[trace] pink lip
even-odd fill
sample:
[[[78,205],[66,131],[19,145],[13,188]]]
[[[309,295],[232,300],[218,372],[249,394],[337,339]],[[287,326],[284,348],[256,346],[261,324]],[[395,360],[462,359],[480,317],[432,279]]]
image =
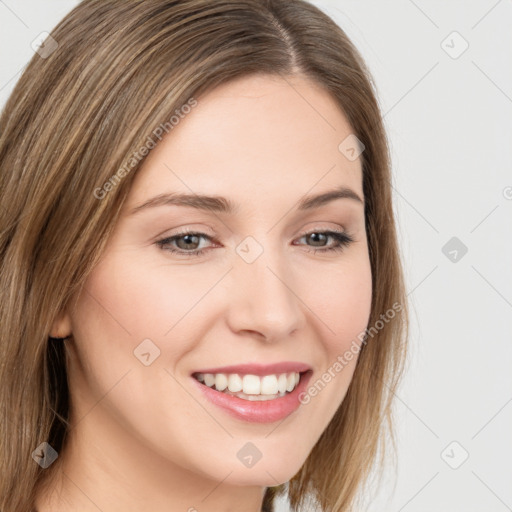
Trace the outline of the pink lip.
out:
[[[279,421],[285,418],[298,409],[301,404],[298,397],[304,392],[311,377],[313,371],[306,371],[306,373],[301,373],[300,381],[297,387],[291,392],[282,397],[266,401],[249,401],[221,392],[215,390],[201,383],[192,376],[192,379],[195,384],[208,400],[232,416],[238,419],[250,422],[259,423],[269,423]],[[246,373],[239,370],[242,368],[251,367],[251,371],[247,374],[257,374],[261,375],[263,373],[254,373],[255,365],[242,365],[244,366],[230,367],[229,371],[225,368],[212,371],[206,371],[203,373]],[[260,372],[264,367],[267,373],[269,368],[276,367],[280,365],[273,365],[259,368]],[[276,371],[275,369],[269,373],[286,373],[282,370]],[[230,369],[237,368],[236,372]]]
[[[306,364],[297,362],[282,362],[268,365],[252,364],[245,364],[196,370],[193,374],[202,373],[209,373],[214,374],[218,373],[237,374],[247,375],[247,374],[263,376],[264,375],[287,373],[295,372],[300,373],[312,370],[310,366]]]

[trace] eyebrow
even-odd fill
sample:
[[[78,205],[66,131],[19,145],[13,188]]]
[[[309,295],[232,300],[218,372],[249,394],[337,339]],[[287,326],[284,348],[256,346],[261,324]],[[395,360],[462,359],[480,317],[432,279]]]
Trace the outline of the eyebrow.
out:
[[[214,196],[180,193],[163,193],[148,200],[142,204],[133,208],[129,213],[131,215],[150,208],[172,205],[182,206],[221,213],[232,214],[238,212],[238,205],[232,201],[224,197],[215,195]],[[306,196],[300,199],[298,203],[297,210],[302,211],[311,210],[322,206],[332,201],[340,199],[350,199],[358,202],[364,205],[364,202],[358,194],[350,188],[345,187],[342,187],[313,196]]]

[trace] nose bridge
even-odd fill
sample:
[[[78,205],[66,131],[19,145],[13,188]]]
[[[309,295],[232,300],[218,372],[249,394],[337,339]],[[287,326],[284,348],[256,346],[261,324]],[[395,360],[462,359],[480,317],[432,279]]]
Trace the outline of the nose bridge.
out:
[[[270,245],[270,235],[265,238],[266,242],[260,242],[252,237],[247,237],[237,247],[232,275],[233,281],[233,298],[230,303],[231,320],[234,328],[246,330],[257,331],[269,339],[275,339],[286,336],[300,326],[302,312],[299,301],[293,291],[294,287],[294,278],[286,259],[284,248]]]

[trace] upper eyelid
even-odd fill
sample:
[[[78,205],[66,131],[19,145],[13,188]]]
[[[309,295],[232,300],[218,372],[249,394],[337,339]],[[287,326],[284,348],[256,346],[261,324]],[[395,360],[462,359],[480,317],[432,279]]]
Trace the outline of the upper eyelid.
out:
[[[188,229],[184,229],[183,231],[172,234],[164,237],[166,239],[184,236],[189,235],[196,235],[215,240],[216,236],[199,230]],[[348,230],[344,228],[339,229],[333,228],[312,228],[302,232],[297,236],[301,237],[313,233],[326,233],[331,232],[345,234],[349,234]]]

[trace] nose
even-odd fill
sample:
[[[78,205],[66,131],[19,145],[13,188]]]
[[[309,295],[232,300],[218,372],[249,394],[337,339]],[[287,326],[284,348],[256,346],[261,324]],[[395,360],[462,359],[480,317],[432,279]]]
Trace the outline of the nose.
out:
[[[240,333],[244,331],[258,334],[267,341],[272,342],[288,337],[302,326],[304,321],[303,303],[295,290],[300,286],[291,268],[285,266],[284,255],[275,252],[266,251],[251,264],[236,255],[233,269],[229,274],[229,295],[227,303],[227,316],[229,325],[234,332]]]

